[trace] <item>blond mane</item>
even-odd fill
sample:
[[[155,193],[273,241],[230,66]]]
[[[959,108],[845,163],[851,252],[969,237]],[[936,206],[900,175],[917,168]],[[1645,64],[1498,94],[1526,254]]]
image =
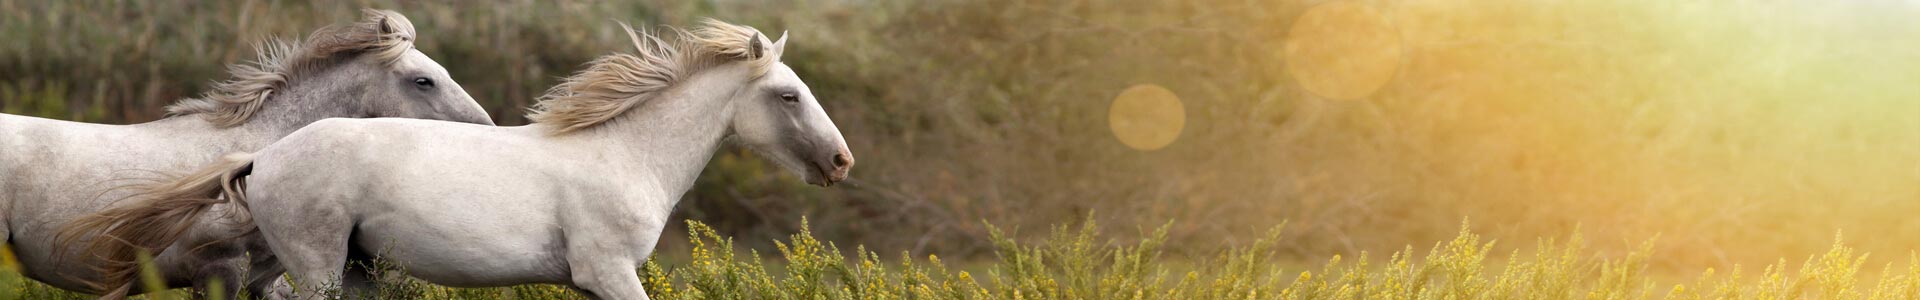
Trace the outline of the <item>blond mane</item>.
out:
[[[412,47],[416,32],[409,19],[393,11],[366,9],[365,20],[343,26],[330,26],[319,29],[300,42],[272,39],[257,46],[257,59],[251,62],[231,66],[232,79],[215,83],[210,91],[200,98],[185,99],[165,108],[169,115],[198,115],[219,127],[231,127],[247,122],[277,90],[285,88],[288,83],[360,55],[367,55],[391,64]]]
[[[535,123],[550,124],[552,133],[559,134],[592,127],[610,121],[691,75],[717,65],[733,62],[750,62],[756,77],[765,74],[779,58],[779,49],[773,49],[769,39],[754,28],[707,19],[700,28],[690,32],[677,29],[670,29],[677,41],[669,42],[652,32],[641,31],[622,25],[636,49],[635,53],[614,53],[594,59],[586,69],[571,76],[542,95],[527,117]]]

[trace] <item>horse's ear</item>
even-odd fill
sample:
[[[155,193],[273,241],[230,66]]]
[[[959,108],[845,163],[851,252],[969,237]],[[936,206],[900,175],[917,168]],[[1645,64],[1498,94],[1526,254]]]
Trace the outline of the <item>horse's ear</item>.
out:
[[[788,40],[788,35],[786,31],[783,31],[779,39],[773,42],[771,49],[771,53],[776,57],[778,57],[784,53],[784,48]]]
[[[377,16],[375,22],[373,22],[379,26],[377,26],[380,34],[391,34],[397,32],[393,25],[387,20],[389,20],[387,16],[381,15],[383,16]]]
[[[371,18],[371,22],[377,31],[382,36],[388,36],[399,35],[405,40],[412,40],[416,31],[410,21],[405,16],[393,11],[385,10],[380,10],[368,9],[364,11]]]
[[[749,41],[747,58],[755,60],[764,57],[767,53],[762,42],[762,35],[756,31],[753,36],[749,38]]]

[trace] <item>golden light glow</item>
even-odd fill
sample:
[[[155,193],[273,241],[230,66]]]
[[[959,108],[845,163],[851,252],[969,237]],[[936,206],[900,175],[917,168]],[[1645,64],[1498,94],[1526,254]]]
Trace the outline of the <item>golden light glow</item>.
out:
[[[1289,74],[1310,92],[1325,97],[1339,99],[1355,99],[1365,97],[1380,89],[1394,77],[1402,57],[1402,48],[1398,33],[1381,14],[1363,3],[1351,1],[1335,1],[1313,7],[1293,23],[1284,51]]]
[[[1144,151],[1156,150],[1168,146],[1178,138],[1185,124],[1185,114],[1182,102],[1173,92],[1161,86],[1150,84],[1140,84],[1128,88],[1115,98],[1109,112],[1109,124],[1115,136],[1128,147]]]

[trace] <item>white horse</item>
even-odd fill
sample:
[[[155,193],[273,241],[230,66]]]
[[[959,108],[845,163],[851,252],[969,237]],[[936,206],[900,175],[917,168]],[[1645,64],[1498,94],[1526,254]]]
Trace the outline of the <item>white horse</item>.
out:
[[[772,42],[752,28],[709,20],[695,32],[673,31],[682,42],[670,44],[652,34],[626,29],[638,53],[605,55],[544,95],[529,118],[536,123],[522,127],[496,127],[401,119],[323,120],[251,155],[242,154],[145,192],[141,202],[102,215],[104,221],[80,228],[116,236],[143,248],[172,244],[177,236],[151,229],[195,222],[203,211],[228,209],[247,213],[296,284],[301,297],[316,297],[315,287],[345,286],[352,295],[367,292],[366,270],[349,269],[349,262],[377,255],[412,276],[444,286],[477,287],[540,283],[566,284],[600,299],[647,299],[635,270],[648,258],[673,208],[723,141],[737,141],[816,185],[827,186],[845,179],[854,161],[841,135],[805,84],[779,59],[787,39]],[[103,247],[127,247],[118,242]]]
[[[365,21],[320,29],[303,42],[273,42],[262,45],[258,62],[231,67],[234,79],[216,84],[203,98],[187,99],[168,107],[170,118],[134,125],[91,124],[0,114],[0,236],[15,250],[27,276],[59,288],[87,292],[112,292],[133,275],[129,272],[98,273],[86,265],[132,261],[132,252],[90,256],[56,241],[57,226],[107,208],[113,202],[133,194],[116,186],[133,180],[191,171],[230,152],[257,150],[317,120],[339,117],[410,117],[492,124],[487,114],[437,63],[413,48],[414,30],[407,18],[394,12],[367,10]],[[276,269],[250,279],[240,278],[252,263],[232,248],[210,248],[197,251],[171,251],[155,259],[169,286],[204,287],[213,280],[224,281],[229,296],[243,285],[258,289],[280,271]],[[206,236],[230,236],[240,232],[194,232]],[[90,236],[69,236],[58,238],[86,240]]]

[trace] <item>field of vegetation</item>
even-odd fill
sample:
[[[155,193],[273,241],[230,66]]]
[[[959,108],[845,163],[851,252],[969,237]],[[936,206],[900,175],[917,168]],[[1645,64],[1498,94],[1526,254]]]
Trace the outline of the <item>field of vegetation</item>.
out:
[[[419,28],[418,48],[442,64],[503,125],[519,125],[533,97],[598,54],[628,50],[615,22],[680,27],[710,16],[793,36],[785,59],[820,97],[860,161],[850,182],[827,190],[805,185],[741,149],[730,149],[715,158],[673,217],[708,224],[673,229],[648,273],[660,298],[794,298],[1209,299],[1571,299],[1913,299],[1918,276],[1911,254],[1920,239],[1920,105],[1920,7],[1907,3],[1598,1],[1184,0],[1038,1],[1011,0],[553,1],[0,0],[0,112],[101,123],[136,123],[160,118],[164,104],[202,92],[228,65],[251,57],[255,40],[300,36],[322,25],[353,20],[361,7],[395,9]],[[1139,151],[1115,138],[1107,111],[1123,90],[1148,85],[1166,88],[1184,108],[1184,129],[1163,149]],[[431,298],[476,298],[480,295],[569,295],[557,287],[463,290],[399,281],[395,292]],[[71,298],[4,273],[0,300]],[[1035,231],[1075,222],[1102,226]]]
[[[690,247],[684,261],[663,264],[658,257],[640,271],[653,299],[1282,299],[1293,300],[1330,299],[1755,299],[1920,299],[1920,257],[1909,257],[1907,264],[1886,264],[1876,273],[1861,273],[1868,256],[1837,241],[1823,254],[1813,255],[1797,265],[1784,260],[1751,271],[1736,267],[1724,273],[1710,268],[1685,283],[1664,284],[1662,278],[1647,273],[1650,244],[1619,257],[1595,256],[1582,237],[1536,241],[1532,252],[1495,252],[1496,241],[1487,240],[1464,225],[1453,239],[1436,243],[1423,251],[1410,247],[1377,257],[1365,252],[1350,260],[1336,255],[1319,266],[1290,267],[1275,261],[1277,245],[1289,242],[1277,229],[1248,245],[1227,249],[1208,257],[1171,258],[1167,253],[1167,225],[1145,232],[1145,240],[1118,241],[1100,236],[1094,223],[1054,227],[1046,240],[1026,244],[989,225],[995,260],[977,265],[950,265],[936,256],[917,257],[909,252],[890,257],[860,247],[845,249],[813,237],[804,221],[796,234],[777,242],[775,252],[740,251],[733,242],[702,223],[689,222]],[[502,288],[446,288],[400,277],[382,279],[377,299],[585,299],[563,286],[531,285]],[[89,299],[84,296],[33,284],[12,273],[0,270],[0,300],[31,299]],[[198,295],[152,288],[146,299],[181,299]],[[8,259],[0,267],[14,268]]]

